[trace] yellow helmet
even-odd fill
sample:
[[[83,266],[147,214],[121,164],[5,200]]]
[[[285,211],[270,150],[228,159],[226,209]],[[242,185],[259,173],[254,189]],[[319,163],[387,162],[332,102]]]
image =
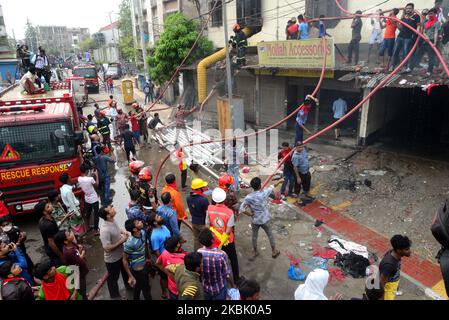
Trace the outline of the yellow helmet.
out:
[[[92,125],[93,126],[89,126],[87,130],[89,134],[93,134],[96,128],[96,126]]]
[[[192,185],[191,186],[192,190],[197,190],[208,186],[208,183],[201,179],[196,179],[192,181]]]

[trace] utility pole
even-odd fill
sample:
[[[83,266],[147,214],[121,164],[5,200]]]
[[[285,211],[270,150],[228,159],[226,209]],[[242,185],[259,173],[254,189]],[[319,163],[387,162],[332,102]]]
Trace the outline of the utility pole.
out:
[[[139,4],[138,13],[139,24],[140,34],[140,38],[141,42],[142,52],[144,67],[145,79],[148,80],[149,75],[149,71],[147,63],[146,64],[147,51],[145,43],[144,35],[143,20],[143,15],[142,0],[136,0]]]
[[[277,15],[276,22],[277,20],[276,25],[276,40],[279,41],[279,26],[280,28],[279,21],[279,0],[277,0]]]
[[[229,46],[228,42],[229,38],[228,32],[227,13],[227,7],[226,2],[223,2],[222,8],[223,16],[223,22],[225,42],[226,54],[226,66],[227,78],[228,98],[229,104],[231,111],[232,126],[234,130],[234,126],[235,124],[234,122],[234,118],[233,97],[232,78],[231,65],[231,61],[229,53]]]

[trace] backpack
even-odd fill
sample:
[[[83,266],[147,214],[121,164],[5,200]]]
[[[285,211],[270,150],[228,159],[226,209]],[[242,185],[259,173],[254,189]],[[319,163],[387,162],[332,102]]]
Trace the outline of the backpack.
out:
[[[435,238],[444,248],[449,249],[449,213],[448,200],[446,200],[444,204],[437,212],[432,223],[431,230],[432,233]]]
[[[334,264],[342,269],[342,270],[346,275],[350,275],[355,278],[362,278],[366,277],[366,270],[370,265],[370,261],[362,256],[358,255],[353,252],[348,253],[343,255],[340,253],[337,254]]]

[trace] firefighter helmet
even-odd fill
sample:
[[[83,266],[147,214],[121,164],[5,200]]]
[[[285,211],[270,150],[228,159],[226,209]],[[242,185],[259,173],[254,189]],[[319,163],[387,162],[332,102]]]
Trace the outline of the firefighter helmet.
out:
[[[134,109],[138,109],[140,107],[138,103],[133,103],[132,106]]]
[[[219,183],[219,188],[226,190],[232,185],[233,185],[235,181],[234,177],[228,174],[225,174],[221,176],[218,181]]]
[[[194,181],[193,179],[191,186],[192,190],[198,190],[204,188],[208,186],[208,183],[205,181],[201,179],[195,179]]]
[[[87,128],[88,133],[92,135],[92,133],[93,135],[96,129],[96,126],[92,125]]]
[[[144,167],[139,173],[139,179],[140,181],[149,182],[152,180],[152,175],[151,168],[148,167]]]
[[[216,203],[218,204],[223,203],[226,199],[227,196],[225,191],[224,190],[220,188],[215,188],[212,195],[212,200]]]
[[[106,116],[106,111],[102,110],[99,112],[100,116],[104,116],[102,117]]]
[[[145,164],[141,161],[134,161],[129,164],[129,169],[131,173],[137,174],[141,171]]]
[[[238,23],[234,25],[233,28],[234,31],[240,31],[241,29],[240,23],[239,25]]]

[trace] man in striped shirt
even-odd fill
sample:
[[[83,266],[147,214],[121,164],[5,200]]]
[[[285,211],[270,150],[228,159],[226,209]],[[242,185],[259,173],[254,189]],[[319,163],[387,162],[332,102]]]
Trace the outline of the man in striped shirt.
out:
[[[151,293],[151,289],[149,281],[149,270],[146,264],[147,258],[149,255],[148,239],[146,233],[143,229],[143,222],[140,220],[134,219],[136,220],[129,220],[125,222],[125,228],[127,232],[131,233],[131,237],[127,240],[124,246],[123,263],[125,269],[129,277],[128,283],[134,288],[134,300],[140,300],[140,293],[143,293],[145,300],[152,300]]]
[[[230,275],[230,269],[227,256],[225,252],[217,248],[212,248],[214,241],[214,234],[208,229],[204,229],[199,236],[199,241],[204,247],[197,252],[202,254],[202,281],[205,300],[226,300],[228,284],[231,288],[235,287]]]

